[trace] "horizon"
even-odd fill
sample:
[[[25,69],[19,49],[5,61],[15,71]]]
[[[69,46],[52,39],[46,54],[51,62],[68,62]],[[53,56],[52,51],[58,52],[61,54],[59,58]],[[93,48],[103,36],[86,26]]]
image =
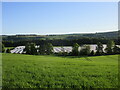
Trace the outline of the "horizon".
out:
[[[9,35],[25,33],[38,34],[42,35],[53,34],[58,34],[85,33],[90,33],[103,32],[114,31],[118,30],[118,3],[116,2],[37,2],[39,3],[33,2],[3,2],[2,7],[2,14],[3,28],[2,35]]]
[[[102,33],[115,32],[120,31],[118,30],[114,31],[104,31],[100,32],[102,31],[94,32],[81,32],[83,33],[79,32],[75,32],[65,33],[54,33],[44,34],[32,33],[22,33],[10,34],[0,34],[1,35],[64,35],[69,34],[67,35],[72,34],[89,34]]]

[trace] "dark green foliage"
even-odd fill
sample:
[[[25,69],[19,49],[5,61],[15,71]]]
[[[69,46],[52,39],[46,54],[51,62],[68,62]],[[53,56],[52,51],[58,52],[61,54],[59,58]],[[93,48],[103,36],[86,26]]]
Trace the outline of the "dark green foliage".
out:
[[[40,55],[49,55],[53,53],[53,45],[50,43],[45,44],[41,45],[40,44],[37,48],[35,43],[29,43],[27,44],[26,45],[24,51],[26,51],[26,54],[35,55],[39,54]]]
[[[65,50],[63,46],[61,48],[61,52],[58,53],[58,55],[63,56],[68,56],[70,54],[67,52],[65,52]]]
[[[94,56],[95,54],[93,49],[90,54],[90,56]]]
[[[109,40],[107,44],[106,50],[105,48],[107,54],[113,54],[113,49],[115,45],[115,42],[111,40]]]
[[[50,43],[45,43],[47,44],[40,45],[38,49],[38,53],[41,55],[49,55],[53,53],[53,45]]]
[[[26,54],[35,55],[37,55],[37,50],[35,46],[36,46],[35,43],[28,43],[25,47],[24,51],[26,51]]]
[[[30,52],[31,50],[30,54],[33,55],[37,55],[37,50],[35,46],[37,45],[33,43],[31,43],[30,46]]]
[[[0,53],[2,53],[2,43],[0,43]]]
[[[103,50],[103,46],[101,42],[98,42],[97,44],[96,51],[97,49],[96,54],[97,55],[102,55],[104,53]]]
[[[30,49],[30,43],[27,43],[24,50],[25,52],[26,50],[26,54],[30,54],[31,50]]]
[[[116,54],[120,54],[120,48],[115,45],[113,48],[113,53]]]
[[[90,46],[85,45],[80,51],[80,55],[89,55],[90,53]]]
[[[62,56],[69,56],[70,54],[71,53],[63,52],[58,52],[60,53],[56,53],[53,55]]]
[[[76,43],[75,43],[72,48],[72,55],[74,56],[78,56],[79,54],[79,50],[78,52],[79,45]]]
[[[79,45],[84,44],[96,44],[98,42],[102,42],[100,43],[105,44],[109,41],[107,40],[113,40],[117,45],[120,44],[119,39],[117,35],[118,35],[118,32],[108,32],[106,33],[101,33],[85,34],[73,34],[57,35],[43,35],[45,36],[41,35],[18,35],[4,36],[3,34],[2,38],[3,36],[3,41],[2,41],[5,46],[5,47],[9,47],[24,46],[28,43],[35,43],[37,45],[41,45],[47,43],[52,43],[53,46],[71,46],[75,43],[78,43]]]
[[[103,55],[105,53],[103,52],[96,51],[95,55],[98,56]]]
[[[43,55],[47,52],[45,52],[46,46],[44,45],[40,45],[38,49],[38,53],[41,55]]]
[[[7,48],[6,53],[10,53],[10,49],[8,49]]]
[[[53,53],[53,45],[51,43],[47,43],[46,46],[46,54],[49,55]]]
[[[98,42],[102,42],[100,43],[106,44],[108,41],[109,40],[111,39],[101,38],[82,38],[84,37],[77,39],[70,39],[72,40],[68,39],[55,39],[49,40],[51,39],[45,40],[40,40],[42,39],[36,40],[23,40],[15,41],[15,40],[12,42],[8,40],[7,42],[7,40],[3,40],[3,45],[4,43],[5,47],[11,47],[24,46],[28,43],[35,43],[37,45],[42,45],[46,43],[50,43],[54,46],[71,46],[75,43],[78,43],[79,45],[84,44],[96,44]],[[116,39],[112,39],[110,40],[114,40],[117,45],[120,44],[120,42],[117,42],[120,40]]]
[[[2,45],[2,50],[3,54],[5,52],[5,48],[3,43]]]
[[[4,53],[5,52],[5,48],[3,43],[0,43],[0,53]]]
[[[63,46],[61,48],[61,52],[65,52],[65,50]]]

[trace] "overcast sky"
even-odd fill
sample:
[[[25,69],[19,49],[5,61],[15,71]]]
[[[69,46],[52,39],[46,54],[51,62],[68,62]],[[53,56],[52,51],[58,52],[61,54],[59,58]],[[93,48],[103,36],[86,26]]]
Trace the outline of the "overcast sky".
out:
[[[2,7],[2,21],[3,27],[2,34],[20,34],[24,33],[39,34],[54,34],[59,33],[57,34],[66,33],[81,33],[88,32],[86,33],[93,32],[99,32],[110,31],[114,31],[118,30],[118,3],[116,2],[72,2],[28,2],[3,2]]]

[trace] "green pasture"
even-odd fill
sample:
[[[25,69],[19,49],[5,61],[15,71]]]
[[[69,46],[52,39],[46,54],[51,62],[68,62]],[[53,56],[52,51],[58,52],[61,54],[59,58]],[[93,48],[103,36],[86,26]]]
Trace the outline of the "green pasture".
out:
[[[117,88],[118,86],[118,55],[96,56],[92,57],[67,57],[60,57],[47,55],[35,56],[31,55],[13,54],[2,54],[2,78],[2,82],[3,88]]]

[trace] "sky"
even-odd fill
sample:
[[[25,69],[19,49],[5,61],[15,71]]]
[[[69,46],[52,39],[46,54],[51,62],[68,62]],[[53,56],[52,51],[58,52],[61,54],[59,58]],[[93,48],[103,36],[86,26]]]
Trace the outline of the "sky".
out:
[[[112,31],[117,31],[118,29],[118,3],[116,2],[3,2],[2,5],[2,34],[38,34],[43,35],[50,34],[54,34],[81,33],[101,32]]]

